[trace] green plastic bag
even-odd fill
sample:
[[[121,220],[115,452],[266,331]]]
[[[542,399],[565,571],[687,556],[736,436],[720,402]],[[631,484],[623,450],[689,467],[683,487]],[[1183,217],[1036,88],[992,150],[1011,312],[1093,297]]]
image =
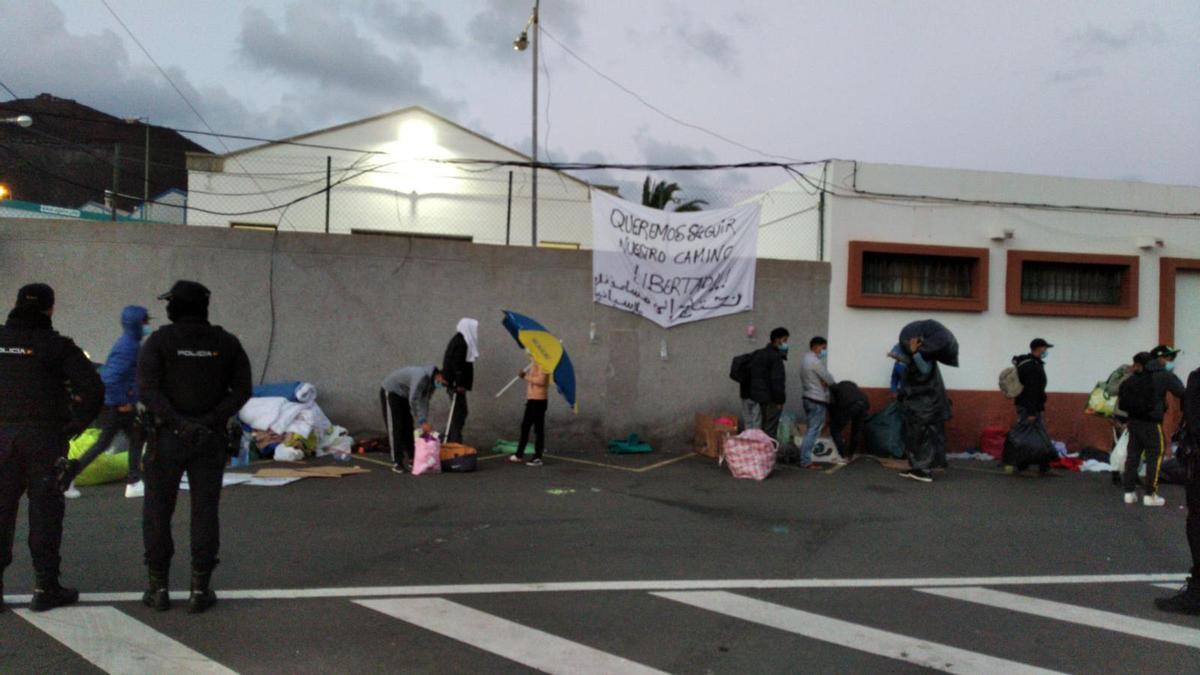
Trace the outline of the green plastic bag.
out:
[[[613,440],[608,443],[608,452],[616,454],[640,454],[653,452],[649,444],[642,442],[637,434],[631,434],[628,439],[622,440]]]
[[[515,454],[519,445],[517,441],[498,440],[492,448],[492,452],[495,454]]]
[[[76,486],[85,487],[124,480],[128,474],[128,452],[112,454],[105,452],[99,455],[86,469],[77,476],[74,482]],[[99,429],[92,428],[85,431],[70,442],[68,455],[68,459],[78,459],[84,455],[98,439],[101,433]]]

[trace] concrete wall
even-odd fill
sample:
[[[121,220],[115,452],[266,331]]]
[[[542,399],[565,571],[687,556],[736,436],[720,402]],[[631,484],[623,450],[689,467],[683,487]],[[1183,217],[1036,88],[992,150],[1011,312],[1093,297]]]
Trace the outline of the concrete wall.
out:
[[[811,262],[759,261],[755,311],[663,331],[644,319],[591,303],[591,253],[486,246],[406,238],[258,232],[185,226],[64,222],[0,219],[0,299],[12,298],[20,285],[32,281],[50,282],[59,293],[55,324],[100,362],[119,333],[118,316],[124,304],[143,304],[165,322],[165,308],[153,298],[178,278],[198,279],[213,290],[211,319],[241,337],[257,377],[262,373],[270,339],[272,286],[276,324],[266,380],[301,379],[314,382],[322,392],[319,401],[334,421],[352,429],[379,429],[378,382],[395,366],[438,363],[459,317],[472,316],[481,320],[481,351],[466,441],[487,448],[496,438],[515,438],[523,405],[523,391],[516,387],[498,401],[491,397],[525,364],[524,355],[500,325],[501,309],[517,310],[539,319],[562,337],[578,372],[580,414],[575,417],[554,393],[549,421],[549,448],[602,451],[604,440],[636,432],[662,446],[676,448],[689,444],[695,412],[738,409],[736,385],[727,378],[729,359],[764,343],[771,327],[784,324],[799,339],[827,330],[829,265]],[[790,368],[789,399],[799,402],[798,374]],[[446,419],[447,399],[439,396],[434,418]],[[273,287],[268,280],[273,248],[275,263]],[[751,322],[759,334],[753,341],[745,336]],[[660,360],[661,341],[665,340],[669,359]],[[588,342],[592,323],[597,337]]]

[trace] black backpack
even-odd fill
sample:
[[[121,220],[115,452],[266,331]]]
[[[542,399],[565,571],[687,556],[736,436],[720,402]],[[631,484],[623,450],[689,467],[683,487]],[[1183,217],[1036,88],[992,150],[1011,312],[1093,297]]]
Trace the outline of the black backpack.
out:
[[[1132,419],[1148,419],[1153,410],[1155,393],[1153,374],[1145,371],[1141,371],[1126,379],[1121,385],[1119,389],[1117,406]]]
[[[732,359],[730,371],[730,378],[741,385],[748,385],[751,377],[751,364],[756,352],[752,352],[737,356]]]

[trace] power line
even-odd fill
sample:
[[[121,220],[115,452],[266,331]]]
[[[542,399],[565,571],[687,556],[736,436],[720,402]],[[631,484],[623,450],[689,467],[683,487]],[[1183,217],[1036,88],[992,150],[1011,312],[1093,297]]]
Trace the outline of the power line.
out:
[[[2,88],[10,95],[11,95],[14,100],[19,100],[20,98],[12,89],[7,86],[4,82],[0,81],[0,88]]]
[[[635,99],[651,110],[663,117],[677,124],[703,133],[727,143],[762,156],[793,161],[798,161],[794,158],[767,152],[744,144],[706,128],[683,120],[667,112],[651,103],[640,95],[601,71],[572,50],[558,39],[543,26],[540,31],[576,60],[597,75]]]

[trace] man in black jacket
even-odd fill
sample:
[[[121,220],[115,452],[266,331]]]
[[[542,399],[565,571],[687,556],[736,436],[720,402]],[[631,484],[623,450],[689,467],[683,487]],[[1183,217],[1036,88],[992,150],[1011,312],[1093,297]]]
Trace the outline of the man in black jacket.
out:
[[[236,337],[208,323],[209,290],[195,281],[179,281],[159,299],[167,299],[167,314],[172,323],[158,330],[146,340],[139,357],[137,380],[141,398],[155,419],[152,445],[144,459],[145,500],[143,514],[143,531],[149,583],[142,602],[159,611],[169,610],[168,575],[174,548],[170,524],[183,474],[187,474],[190,492],[192,577],[188,613],[202,613],[217,601],[209,586],[211,573],[219,561],[219,502],[228,447],[227,423],[251,396],[252,380],[248,358]]]
[[[1143,353],[1135,357],[1144,364],[1143,371],[1134,375],[1121,385],[1118,400],[1120,405],[1129,416],[1128,431],[1129,436],[1127,457],[1122,478],[1125,493],[1124,500],[1126,504],[1137,504],[1138,467],[1144,457],[1147,466],[1145,493],[1141,502],[1146,506],[1164,506],[1166,501],[1158,494],[1159,473],[1167,442],[1163,428],[1163,422],[1168,408],[1167,397],[1168,393],[1182,399],[1185,393],[1184,385],[1172,372],[1174,360],[1180,351],[1166,345],[1160,345],[1150,352],[1148,361]]]
[[[790,335],[787,329],[781,327],[773,330],[770,335],[770,343],[756,353],[750,364],[750,372],[749,399],[758,405],[762,422],[761,429],[772,438],[777,438],[779,421],[786,398],[786,374],[784,364],[787,357],[788,343]]]
[[[1045,427],[1044,414],[1047,398],[1046,392],[1048,380],[1045,370],[1045,362],[1053,345],[1042,338],[1036,338],[1030,344],[1030,351],[1027,355],[1014,356],[1012,360],[1022,386],[1022,392],[1014,400],[1018,425],[1023,422],[1034,426],[1041,436],[1049,441],[1049,436]],[[1039,472],[1046,475],[1050,472],[1049,458],[1039,464]],[[1028,466],[1018,464],[1014,467],[1007,467],[1019,472],[1024,471]]]
[[[98,414],[104,401],[104,386],[95,368],[72,340],[53,331],[54,291],[46,284],[31,284],[19,289],[16,305],[0,332],[0,611],[3,607],[3,572],[11,563],[17,515],[21,494],[29,493],[29,543],[37,582],[31,607],[35,612],[75,603],[79,591],[59,585],[61,544],[65,503],[56,473],[67,455],[67,440],[83,431]]]
[[[843,380],[832,386],[829,391],[829,427],[832,438],[842,460],[850,460],[862,444],[866,418],[869,411],[869,398],[853,381]],[[849,440],[843,438],[846,425],[850,426]]]
[[[450,340],[445,351],[441,373],[442,372],[447,382],[447,388],[452,400],[453,410],[446,441],[461,444],[463,439],[462,433],[468,413],[467,393],[473,389],[474,363],[479,358],[478,345],[478,320],[465,318],[459,321],[456,334]]]
[[[1174,596],[1155,599],[1156,606],[1164,611],[1196,615],[1200,613],[1200,456],[1200,380],[1200,367],[1188,376],[1183,405],[1183,421],[1185,430],[1182,453],[1189,474],[1186,489],[1187,517],[1186,532],[1192,559],[1192,566],[1186,586]]]

